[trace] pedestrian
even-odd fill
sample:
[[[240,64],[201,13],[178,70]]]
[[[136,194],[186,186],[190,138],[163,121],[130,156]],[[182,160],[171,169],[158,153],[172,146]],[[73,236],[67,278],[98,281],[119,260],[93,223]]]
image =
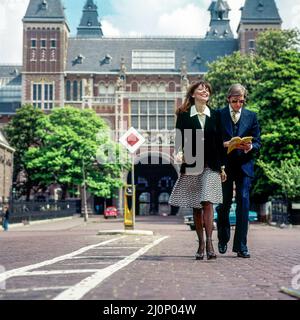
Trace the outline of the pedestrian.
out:
[[[227,97],[229,105],[219,111],[221,116],[221,123],[222,137],[225,150],[227,151],[230,141],[234,137],[252,137],[252,142],[242,143],[234,150],[228,154],[226,153],[225,161],[227,177],[227,181],[223,185],[223,203],[216,208],[218,215],[217,221],[218,235],[218,249],[221,254],[225,254],[227,250],[227,244],[230,239],[230,227],[229,214],[233,196],[233,186],[235,182],[236,218],[236,223],[233,247],[233,252],[237,253],[237,257],[250,258],[250,254],[247,245],[247,241],[249,214],[250,199],[249,198],[251,183],[254,177],[254,159],[256,152],[258,152],[261,146],[260,131],[256,113],[245,109],[245,105],[247,94],[247,89],[240,84],[235,84],[230,87]]]
[[[4,207],[3,216],[3,227],[4,231],[8,231],[9,221],[10,212],[9,211],[9,207],[7,206]]]
[[[220,126],[217,112],[209,108],[208,104],[212,91],[211,85],[207,81],[200,80],[189,87],[184,104],[177,110],[176,135],[175,150],[176,158],[181,164],[180,175],[174,187],[168,203],[173,206],[185,208],[192,208],[197,236],[199,241],[199,247],[195,256],[196,260],[203,260],[206,246],[207,260],[216,259],[212,241],[213,223],[213,203],[217,204],[222,202],[222,181],[226,181],[226,172],[222,170],[224,149],[221,137]],[[203,228],[205,228],[206,242],[204,241]]]

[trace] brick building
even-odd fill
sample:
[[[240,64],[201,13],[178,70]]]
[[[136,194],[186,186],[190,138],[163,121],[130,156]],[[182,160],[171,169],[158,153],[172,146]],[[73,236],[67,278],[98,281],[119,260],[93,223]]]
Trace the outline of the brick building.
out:
[[[166,204],[178,173],[177,168],[172,162],[174,139],[175,109],[182,103],[188,85],[200,78],[207,72],[207,63],[239,50],[245,53],[255,50],[255,39],[258,33],[269,28],[281,28],[281,20],[274,0],[246,0],[238,30],[238,38],[234,37],[230,26],[229,13],[230,9],[226,1],[221,0],[213,1],[208,9],[211,16],[209,30],[204,38],[194,37],[174,37],[108,38],[104,36],[98,14],[98,9],[93,0],[87,0],[82,11],[82,17],[75,37],[70,37],[70,31],[65,15],[63,6],[60,0],[31,0],[23,20],[24,31],[23,46],[23,67],[11,66],[8,72],[21,71],[22,76],[17,78],[21,89],[22,104],[29,103],[48,112],[55,106],[73,105],[78,108],[93,108],[116,132],[118,137],[132,125],[146,138],[146,144],[140,149],[138,157],[141,163],[137,164],[135,170],[137,189],[138,213],[145,214],[157,211]],[[4,99],[0,92],[0,110],[6,105],[1,121],[5,123],[14,112],[13,105],[9,111],[9,102]],[[95,199],[95,204],[102,204],[103,199]],[[151,164],[146,163],[151,157]],[[2,75],[0,66],[0,79]]]
[[[13,165],[13,157],[14,149],[10,147],[8,143],[1,132],[0,130],[0,205],[4,203],[8,203],[10,198],[12,185]]]

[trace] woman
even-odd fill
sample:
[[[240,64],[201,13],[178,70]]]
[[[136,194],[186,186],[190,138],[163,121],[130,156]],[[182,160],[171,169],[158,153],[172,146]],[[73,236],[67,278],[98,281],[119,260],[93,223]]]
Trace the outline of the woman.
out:
[[[206,236],[206,251],[208,260],[217,258],[212,243],[213,221],[213,204],[222,203],[223,199],[222,194],[222,182],[226,182],[226,174],[223,167],[224,151],[223,144],[221,136],[219,114],[207,106],[210,97],[212,93],[211,85],[208,82],[201,80],[190,86],[185,100],[182,106],[177,110],[176,137],[176,159],[182,163],[180,171],[180,176],[175,185],[169,201],[170,205],[180,207],[193,208],[193,213],[196,230],[199,241],[199,246],[196,256],[196,260],[204,260],[205,245],[203,233],[203,227],[204,225]],[[199,147],[203,136],[204,134],[204,148]],[[191,152],[195,160],[191,162]]]

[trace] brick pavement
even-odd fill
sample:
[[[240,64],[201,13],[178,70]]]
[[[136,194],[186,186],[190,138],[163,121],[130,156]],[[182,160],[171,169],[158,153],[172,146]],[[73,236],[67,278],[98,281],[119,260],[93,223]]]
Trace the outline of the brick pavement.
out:
[[[123,269],[115,273],[86,295],[83,299],[92,300],[193,300],[250,300],[254,299],[263,300],[289,300],[294,299],[278,291],[282,286],[291,287],[291,282],[293,277],[292,268],[300,263],[300,230],[298,226],[291,229],[281,229],[261,224],[251,225],[248,239],[252,258],[246,259],[237,258],[230,250],[224,255],[218,255],[217,261],[195,261],[193,257],[197,247],[196,234],[183,224],[183,217],[137,217],[137,224],[136,229],[154,230],[154,237],[146,237],[147,241],[164,235],[169,237]],[[1,251],[0,256],[0,265],[4,265],[8,270],[51,259],[99,242],[98,230],[122,229],[122,220],[105,220],[100,217],[90,219],[88,224],[77,218],[72,220],[12,228],[8,233],[0,232]],[[17,289],[38,283],[42,287],[47,284],[47,279],[16,278],[8,281],[8,287]],[[72,275],[64,282],[57,276],[55,284],[68,287],[80,280],[78,276]],[[31,295],[31,299],[53,299],[53,294],[43,295],[38,291]],[[26,294],[8,296],[0,295],[0,299],[6,299],[13,298],[26,299]],[[128,243],[141,242],[145,237],[129,237]],[[214,232],[214,244],[217,248],[216,232]],[[101,239],[112,239],[113,236],[102,237]],[[124,251],[125,256],[130,252]]]

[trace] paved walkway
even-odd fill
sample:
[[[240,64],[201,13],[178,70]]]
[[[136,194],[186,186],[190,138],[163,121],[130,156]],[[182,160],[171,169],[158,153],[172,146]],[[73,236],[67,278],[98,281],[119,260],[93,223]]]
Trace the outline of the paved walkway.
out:
[[[82,218],[11,228],[8,232],[0,232],[0,263],[5,269],[2,277],[5,281],[5,290],[0,290],[0,299],[52,299],[123,300],[252,300],[292,300],[293,298],[280,292],[280,288],[298,285],[296,276],[300,274],[300,227],[281,229],[261,224],[251,225],[249,235],[249,246],[251,253],[251,259],[239,259],[230,250],[224,255],[218,255],[217,261],[194,261],[194,255],[197,248],[196,234],[183,224],[183,217],[137,217],[136,230],[153,230],[154,236],[135,236],[97,235],[99,230],[108,230],[123,229],[122,220],[105,220],[101,217],[90,219],[88,223],[84,223]],[[214,232],[214,243],[217,248],[216,232]]]

